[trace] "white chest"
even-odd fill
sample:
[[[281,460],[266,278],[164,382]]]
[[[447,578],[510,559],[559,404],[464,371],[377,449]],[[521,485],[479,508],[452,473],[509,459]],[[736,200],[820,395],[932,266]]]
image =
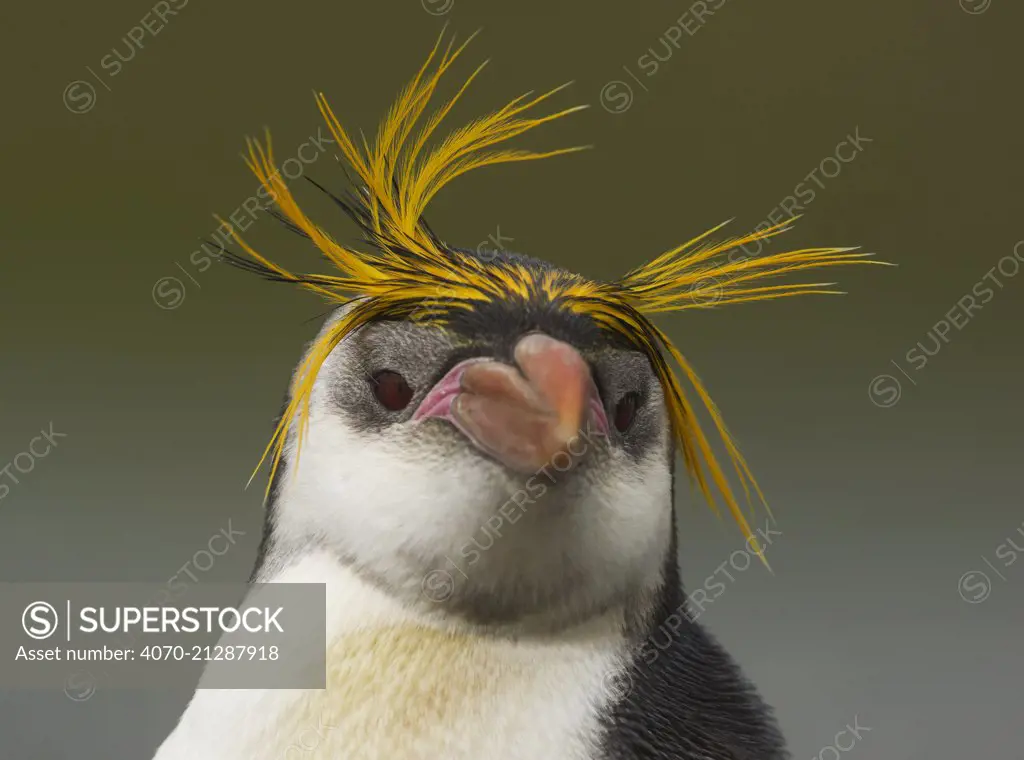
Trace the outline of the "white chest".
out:
[[[587,760],[594,757],[599,733],[597,714],[615,693],[623,643],[613,620],[596,622],[556,640],[503,640],[483,638],[440,628],[417,619],[325,557],[309,557],[279,576],[278,581],[325,580],[326,563],[330,563],[326,690],[255,691],[199,690],[178,726],[157,755],[157,760],[235,760],[342,758],[346,760],[530,760]]]

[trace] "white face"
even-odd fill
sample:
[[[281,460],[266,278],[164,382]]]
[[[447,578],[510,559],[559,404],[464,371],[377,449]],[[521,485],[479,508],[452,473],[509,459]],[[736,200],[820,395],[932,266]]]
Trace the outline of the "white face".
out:
[[[671,447],[661,389],[646,359],[638,353],[597,346],[579,351],[543,335],[526,342],[512,336],[513,351],[478,337],[468,340],[438,328],[402,322],[373,324],[344,339],[320,370],[311,400],[309,426],[296,464],[294,430],[289,438],[276,495],[272,555],[286,556],[313,542],[332,550],[339,559],[407,604],[457,613],[478,624],[577,620],[657,585],[671,539]],[[471,367],[476,385],[509,381],[495,396],[465,398],[477,405],[445,403],[445,388],[459,387],[462,367]],[[547,415],[517,406],[520,393],[543,410],[548,402],[560,413]],[[575,425],[569,436],[551,438],[569,419]],[[583,358],[575,364],[561,362],[565,356]],[[527,357],[523,346],[542,347]],[[580,392],[565,390],[576,381]]]

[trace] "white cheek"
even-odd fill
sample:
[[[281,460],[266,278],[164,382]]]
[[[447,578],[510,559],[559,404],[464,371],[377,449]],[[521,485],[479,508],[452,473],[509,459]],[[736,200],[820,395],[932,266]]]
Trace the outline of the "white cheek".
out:
[[[665,463],[664,453],[659,451],[628,468],[621,463],[615,469],[616,477],[594,485],[590,498],[593,506],[580,524],[581,544],[585,547],[596,585],[607,584],[612,587],[660,574],[671,536],[671,474]]]
[[[365,563],[389,568],[399,562],[398,556],[434,557],[453,544],[453,537],[471,535],[486,516],[483,511],[501,501],[499,483],[469,455],[446,460],[424,454],[414,457],[387,436],[351,430],[336,412],[319,412],[314,409],[299,461],[291,466],[283,488],[277,531],[283,536],[299,537],[315,535]]]

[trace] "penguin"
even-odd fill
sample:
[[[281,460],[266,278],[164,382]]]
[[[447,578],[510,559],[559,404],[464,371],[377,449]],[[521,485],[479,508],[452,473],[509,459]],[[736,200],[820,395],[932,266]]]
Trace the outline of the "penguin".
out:
[[[656,312],[827,291],[822,284],[760,286],[759,277],[864,260],[850,249],[822,248],[722,261],[737,246],[778,234],[780,226],[711,244],[708,232],[610,283],[598,283],[530,256],[502,251],[485,255],[445,244],[423,220],[423,207],[447,181],[475,167],[571,152],[487,151],[491,146],[576,109],[534,118],[523,113],[561,88],[530,100],[525,95],[426,148],[427,139],[480,70],[416,132],[415,126],[443,74],[465,47],[438,42],[423,68],[402,92],[371,145],[351,142],[321,94],[317,102],[358,183],[345,194],[315,183],[363,230],[367,251],[343,246],[305,215],[274,163],[270,143],[249,142],[249,164],[276,203],[280,219],[335,266],[336,274],[299,274],[274,263],[231,230],[240,252],[223,250],[225,260],[269,279],[300,286],[335,304],[294,370],[278,425],[263,458],[271,464],[264,531],[251,581],[259,583],[320,583],[326,587],[326,689],[198,689],[155,760],[269,760],[273,758],[342,758],[349,760],[781,760],[790,756],[772,711],[727,652],[692,614],[679,574],[676,514],[677,457],[700,492],[727,504],[748,539],[753,536],[681,381],[688,380],[720,434],[744,489],[760,493],[700,381],[670,340],[647,317]]]

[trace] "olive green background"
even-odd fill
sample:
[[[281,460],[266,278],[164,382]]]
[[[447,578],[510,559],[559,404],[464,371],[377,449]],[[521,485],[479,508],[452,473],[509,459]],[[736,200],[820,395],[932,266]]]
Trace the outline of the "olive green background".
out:
[[[486,56],[493,60],[452,116],[452,123],[501,105],[517,93],[576,81],[554,104],[590,103],[593,108],[527,134],[520,144],[537,148],[593,143],[594,151],[469,174],[436,198],[430,223],[450,243],[474,247],[499,229],[505,245],[600,278],[611,278],[729,217],[736,232],[755,227],[855,130],[872,141],[817,192],[796,228],[773,246],[859,245],[900,266],[833,270],[848,294],[680,313],[661,320],[707,383],[766,492],[782,532],[768,551],[774,574],[733,556],[741,537],[682,488],[682,566],[691,591],[714,573],[727,587],[702,615],[777,710],[796,757],[832,757],[836,733],[855,720],[870,728],[847,754],[861,758],[950,760],[1023,754],[1024,564],[1006,542],[1024,546],[1024,501],[1020,496],[1023,274],[1009,275],[1024,238],[1021,6],[1013,0],[726,1],[699,26],[687,2],[610,3],[518,1],[216,3],[191,0],[154,33],[132,32],[143,46],[112,76],[111,49],[130,55],[129,33],[154,6],[118,0],[101,4],[13,5],[0,11],[4,81],[0,400],[0,466],[12,462],[48,424],[66,436],[13,485],[0,503],[0,580],[165,580],[187,568],[200,580],[242,580],[251,569],[261,521],[262,481],[242,490],[271,430],[289,372],[323,307],[314,299],[219,265],[200,269],[189,255],[256,187],[239,156],[244,138],[270,126],[279,158],[289,158],[321,126],[311,90],[323,90],[346,126],[370,131],[447,22],[460,36],[484,27],[456,68],[461,76]],[[62,693],[0,691],[0,757],[147,758],[180,714],[186,693],[93,691],[79,679]],[[283,261],[313,267],[317,258],[264,214],[246,234]],[[203,572],[193,559],[228,522],[244,535]],[[992,297],[965,320],[956,303],[998,266]],[[326,203],[307,192],[315,217],[343,237],[354,232]],[[326,153],[305,170],[320,181],[343,181]],[[906,358],[919,342],[933,353],[922,367]]]

